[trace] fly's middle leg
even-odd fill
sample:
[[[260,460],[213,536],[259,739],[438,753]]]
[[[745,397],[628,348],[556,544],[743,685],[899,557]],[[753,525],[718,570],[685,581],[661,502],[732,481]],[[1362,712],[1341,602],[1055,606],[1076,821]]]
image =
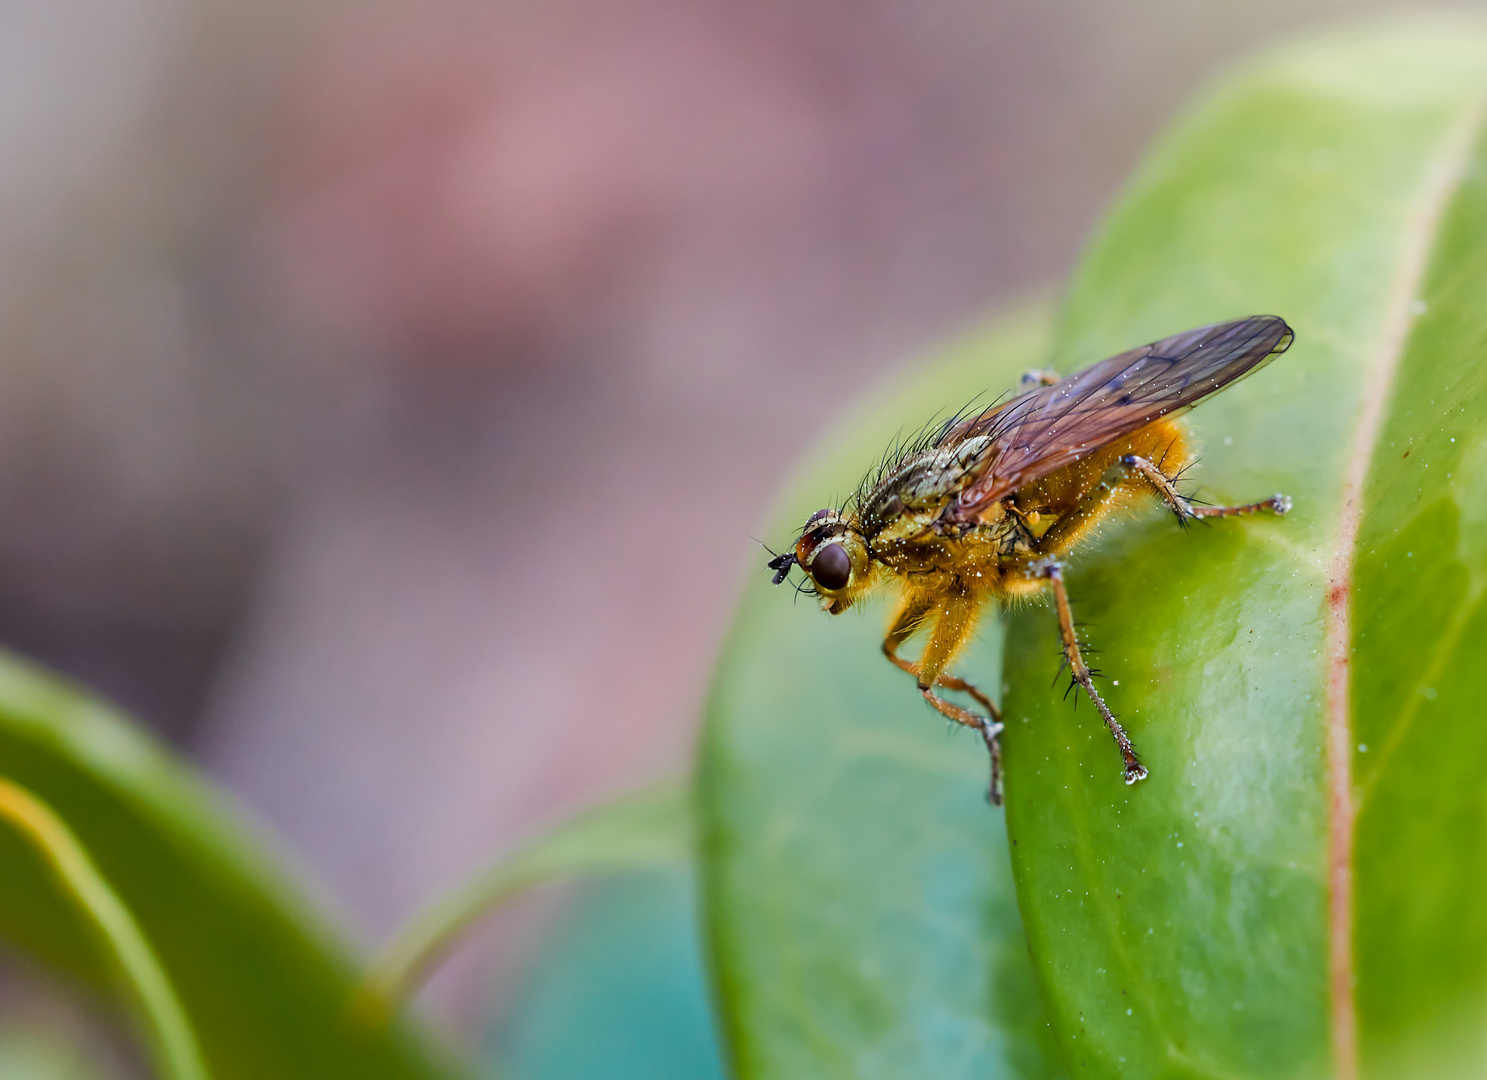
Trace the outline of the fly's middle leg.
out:
[[[1124,777],[1128,785],[1148,777],[1148,771],[1138,758],[1126,731],[1103,700],[1095,687],[1092,674],[1084,661],[1077,638],[1071,609],[1064,581],[1062,564],[1051,558],[1034,565],[1033,572],[1051,582],[1054,593],[1063,652],[1075,682],[1080,686],[1099,712],[1116,743],[1124,762]]]
[[[1290,510],[1292,502],[1289,497],[1278,493],[1267,499],[1248,504],[1215,507],[1195,506],[1177,490],[1173,478],[1168,476],[1157,464],[1140,455],[1128,454],[1120,458],[1120,466],[1145,479],[1177,517],[1180,523],[1199,518],[1221,518],[1246,515],[1266,510],[1282,516]]]

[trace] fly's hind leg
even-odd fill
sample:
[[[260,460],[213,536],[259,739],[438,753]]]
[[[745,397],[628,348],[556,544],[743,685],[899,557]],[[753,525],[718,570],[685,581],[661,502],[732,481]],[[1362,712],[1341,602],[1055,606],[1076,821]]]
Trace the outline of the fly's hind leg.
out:
[[[977,604],[968,594],[957,594],[947,603],[935,604],[926,600],[907,600],[896,615],[883,642],[883,653],[893,664],[916,678],[921,694],[930,705],[952,721],[979,731],[990,756],[991,776],[988,798],[993,805],[1002,805],[1000,734],[1003,728],[1000,712],[992,701],[970,682],[948,673],[946,669],[970,638],[976,620]],[[937,620],[918,664],[900,657],[896,651],[932,615]],[[932,692],[936,686],[967,693],[988,712],[983,716],[949,702]]]
[[[1138,454],[1127,454],[1118,460],[1095,487],[1071,509],[1061,515],[1033,547],[1042,559],[1027,566],[1030,577],[1047,579],[1053,586],[1063,652],[1075,681],[1093,703],[1116,742],[1123,759],[1126,783],[1135,783],[1149,774],[1134,752],[1129,737],[1094,686],[1093,677],[1080,652],[1059,556],[1071,548],[1096,525],[1111,503],[1137,484],[1151,487],[1183,523],[1196,518],[1227,517],[1269,510],[1279,515],[1290,510],[1291,500],[1283,495],[1243,506],[1196,507],[1178,492],[1173,479],[1158,464]]]
[[[1059,517],[1055,523],[1037,542],[1034,549],[1044,557],[1028,565],[1027,572],[1030,577],[1048,580],[1053,586],[1063,654],[1075,681],[1096,708],[1116,742],[1124,762],[1124,775],[1128,785],[1145,778],[1149,774],[1137,757],[1128,735],[1095,687],[1092,673],[1084,661],[1075,631],[1074,622],[1063,576],[1063,566],[1056,557],[1077,543],[1101,517],[1110,502],[1118,497],[1122,485],[1129,477],[1113,477],[1108,475],[1073,508]]]
[[[1195,506],[1177,490],[1173,477],[1169,477],[1157,464],[1144,457],[1129,453],[1120,459],[1121,466],[1145,479],[1177,517],[1180,523],[1199,518],[1221,518],[1244,515],[1268,510],[1280,516],[1288,512],[1292,504],[1290,497],[1279,493],[1265,500],[1244,505],[1211,507]]]
[[[1148,771],[1138,759],[1128,735],[1095,688],[1092,675],[1081,654],[1062,572],[1062,564],[1051,558],[1033,566],[1034,572],[1050,581],[1053,587],[1063,651],[1075,682],[1082,688],[1104,720],[1123,758],[1125,783],[1132,784],[1147,777]]]

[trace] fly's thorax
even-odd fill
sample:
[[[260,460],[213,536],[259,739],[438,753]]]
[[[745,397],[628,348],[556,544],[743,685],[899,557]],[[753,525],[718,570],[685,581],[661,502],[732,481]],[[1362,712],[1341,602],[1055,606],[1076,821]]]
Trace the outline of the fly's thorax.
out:
[[[874,540],[873,557],[887,570],[895,574],[923,579],[930,575],[944,575],[947,579],[968,576],[984,576],[987,569],[998,567],[1004,560],[1005,541],[999,532],[986,528],[975,528],[954,534],[926,531],[914,539],[892,541]]]
[[[943,495],[918,509],[899,505],[894,516],[875,521],[865,518],[864,530],[869,539],[875,559],[881,557],[881,552],[891,545],[931,543],[943,538],[968,535],[973,533],[999,536],[1006,532],[1010,524],[1009,513],[1002,504],[994,504],[984,509],[973,524],[953,521],[950,512],[953,508],[953,495]]]
[[[863,522],[872,536],[881,530],[894,529],[899,519],[907,515],[926,513],[933,517],[979,473],[981,465],[994,448],[991,436],[975,436],[948,446],[929,448],[906,459],[885,476],[864,500]]]
[[[871,535],[873,551],[881,557],[881,553],[889,548],[915,542],[932,535],[942,504],[936,504],[928,508],[918,510],[902,509],[892,518],[884,521],[879,529]]]
[[[995,443],[994,437],[989,435],[979,435],[970,437],[936,451],[934,461],[937,466],[947,472],[962,473],[979,465],[989,454]]]

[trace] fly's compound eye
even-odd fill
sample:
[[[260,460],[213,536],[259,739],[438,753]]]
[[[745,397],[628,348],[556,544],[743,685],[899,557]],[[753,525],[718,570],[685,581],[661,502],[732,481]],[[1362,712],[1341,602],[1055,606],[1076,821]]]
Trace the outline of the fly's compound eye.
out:
[[[821,588],[833,591],[844,588],[849,582],[852,568],[851,559],[843,546],[838,543],[829,543],[815,553],[809,568],[810,575]]]

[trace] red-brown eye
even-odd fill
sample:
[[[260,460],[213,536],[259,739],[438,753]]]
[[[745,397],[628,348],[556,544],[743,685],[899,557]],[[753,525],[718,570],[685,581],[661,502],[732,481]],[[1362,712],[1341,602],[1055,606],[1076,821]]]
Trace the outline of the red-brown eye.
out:
[[[851,559],[841,544],[831,543],[820,549],[815,555],[810,564],[810,574],[819,586],[828,590],[839,590],[847,585],[851,574]]]

